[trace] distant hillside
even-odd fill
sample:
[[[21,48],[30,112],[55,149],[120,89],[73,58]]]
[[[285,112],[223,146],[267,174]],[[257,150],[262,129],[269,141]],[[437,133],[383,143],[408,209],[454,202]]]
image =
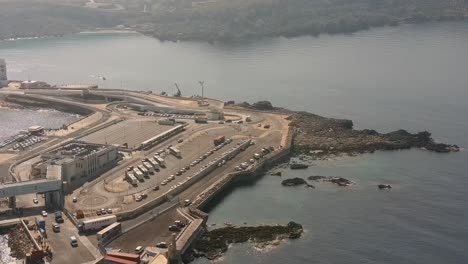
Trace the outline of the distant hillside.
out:
[[[103,8],[85,8],[86,0],[0,0],[0,39],[52,35],[59,35],[98,28],[110,28],[122,24],[149,35],[166,40],[199,40],[203,41],[224,40],[231,40],[272,36],[285,36],[316,35],[322,33],[337,33],[352,32],[379,26],[429,21],[466,19],[468,0],[97,0],[91,5],[104,7],[108,4],[115,4],[123,9],[114,11]],[[144,8],[147,12],[141,13]]]
[[[121,18],[118,14],[70,5],[57,4],[50,2],[28,1],[17,0],[9,1],[0,0],[0,39],[27,37],[48,36],[62,35],[87,30],[91,30],[100,27],[113,27],[123,23],[127,20]]]
[[[162,39],[195,39],[204,40],[233,39],[270,36],[283,36],[316,35],[322,33],[335,33],[352,32],[378,26],[391,25],[408,22],[420,22],[434,20],[446,20],[463,19],[466,15],[468,0],[247,0],[200,0],[196,1],[182,0],[160,0],[152,6],[153,27],[146,32]]]

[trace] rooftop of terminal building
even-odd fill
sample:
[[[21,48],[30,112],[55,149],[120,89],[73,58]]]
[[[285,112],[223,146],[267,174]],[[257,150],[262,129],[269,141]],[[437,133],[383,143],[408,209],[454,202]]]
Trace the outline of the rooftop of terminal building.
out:
[[[50,152],[50,154],[54,154],[61,155],[65,157],[83,157],[98,151],[108,148],[110,146],[98,144],[92,144],[81,142],[72,142]]]

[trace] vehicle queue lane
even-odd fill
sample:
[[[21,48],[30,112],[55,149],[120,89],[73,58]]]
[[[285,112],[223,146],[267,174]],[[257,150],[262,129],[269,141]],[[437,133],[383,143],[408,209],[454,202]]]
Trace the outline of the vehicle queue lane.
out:
[[[137,160],[127,164],[112,172],[120,175],[111,175],[112,181],[102,180],[84,188],[87,191],[78,190],[74,192],[73,196],[77,196],[80,201],[86,199],[86,204],[82,204],[78,203],[76,207],[90,214],[101,208],[111,208],[116,212],[127,210],[140,205],[141,204],[132,202],[134,194],[146,192],[151,199],[156,197],[168,190],[179,181],[180,176],[175,176],[176,180],[171,182],[165,186],[160,185],[160,191],[153,192],[152,189],[155,185],[160,184],[162,180],[166,179],[184,167],[188,166],[193,160],[198,158],[208,151],[214,148],[213,142],[213,138],[221,134],[226,135],[227,137],[235,135],[237,130],[229,126],[223,126],[195,132],[192,136],[186,138],[181,144],[177,145],[182,152],[182,160],[170,155],[165,156],[167,167],[162,169],[142,182],[138,183],[138,187],[131,187],[122,192],[109,192],[109,189],[120,184],[130,185],[124,180],[125,170],[131,163],[133,167],[141,164],[141,159],[146,156],[141,156]],[[203,161],[197,166],[192,168],[197,169],[210,161]],[[73,204],[68,200],[68,206],[73,208]],[[146,157],[152,157],[153,151]],[[67,198],[70,200],[72,195]],[[155,149],[164,149],[160,147]],[[189,171],[193,171],[191,167]]]
[[[120,248],[125,251],[131,252],[137,245],[152,246],[161,241],[169,243],[172,232],[168,231],[168,226],[174,223],[175,220],[183,220],[183,216],[177,213],[176,208],[173,208],[162,216],[153,217],[153,219],[137,227],[130,232],[123,235],[118,239],[110,244],[113,247]],[[224,175],[235,171],[235,167],[241,163],[249,160],[255,153],[259,153],[263,147],[272,146],[276,149],[280,146],[278,144],[281,140],[282,134],[276,131],[269,136],[270,137],[255,139],[255,145],[249,147],[244,151],[241,152],[223,166],[215,169],[215,170],[199,180],[178,195],[178,199],[182,201],[185,199],[193,200],[199,194],[217,181]],[[135,220],[132,224],[136,224]]]

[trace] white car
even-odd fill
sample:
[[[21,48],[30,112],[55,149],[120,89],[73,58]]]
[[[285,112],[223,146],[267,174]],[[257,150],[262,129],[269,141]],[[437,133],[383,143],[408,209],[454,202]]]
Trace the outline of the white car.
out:
[[[38,199],[37,198],[33,198],[33,202],[34,204],[38,204]]]
[[[48,215],[46,211],[42,211],[41,213],[43,217],[47,217],[47,215]]]

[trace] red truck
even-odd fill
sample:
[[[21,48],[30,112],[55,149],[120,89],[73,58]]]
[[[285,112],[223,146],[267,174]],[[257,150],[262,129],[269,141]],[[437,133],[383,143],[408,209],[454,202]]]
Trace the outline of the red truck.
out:
[[[216,146],[220,144],[225,142],[225,136],[220,136],[214,139],[214,145]]]

